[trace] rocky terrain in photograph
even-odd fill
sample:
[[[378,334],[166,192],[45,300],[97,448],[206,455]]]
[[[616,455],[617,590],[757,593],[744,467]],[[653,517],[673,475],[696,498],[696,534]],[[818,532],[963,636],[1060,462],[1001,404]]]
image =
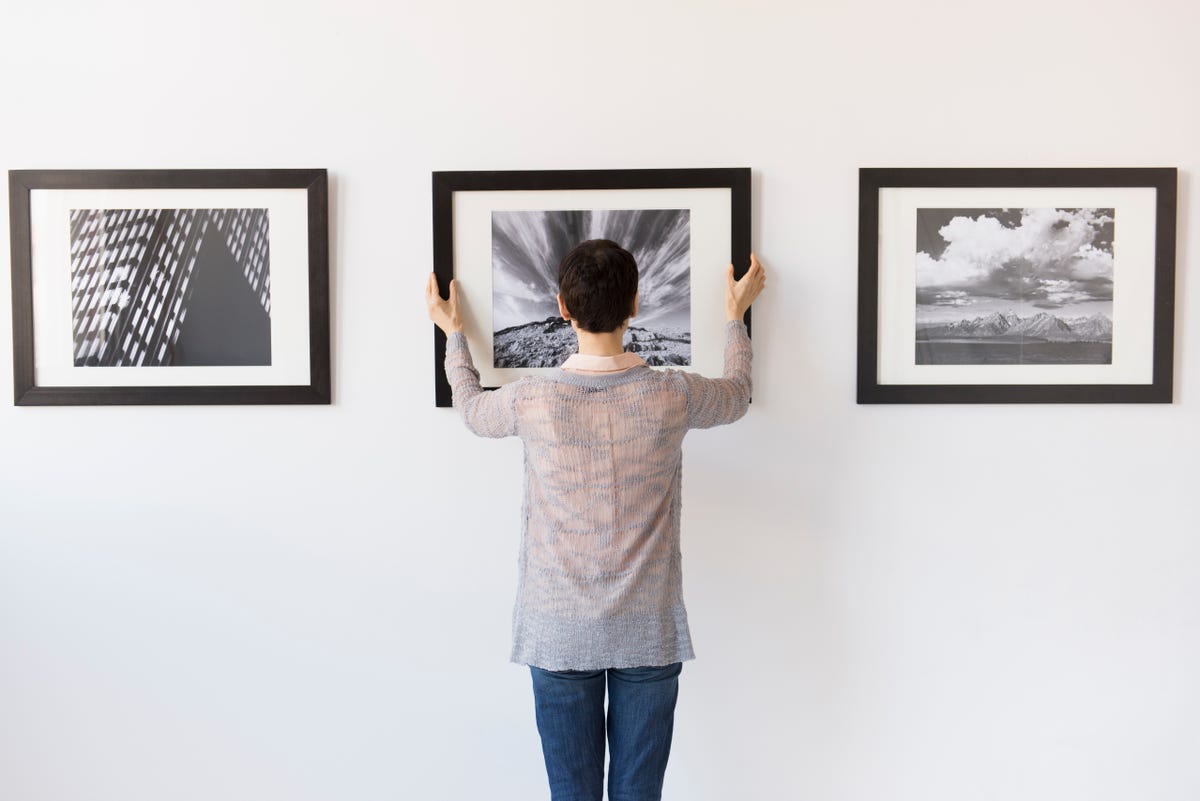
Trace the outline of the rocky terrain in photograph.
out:
[[[577,349],[577,341],[570,324],[561,318],[553,317],[544,320],[506,328],[494,333],[494,366],[499,368],[532,367],[558,367]],[[653,329],[631,326],[626,333],[626,350],[637,353],[651,366],[685,366],[690,364],[690,333],[676,329]]]
[[[1010,312],[995,312],[989,315],[948,323],[917,325],[916,336],[918,340],[974,340],[1044,342],[1112,342],[1112,321],[1106,316],[1099,313],[1089,316],[1062,318],[1044,312],[1024,318]]]
[[[625,343],[626,349],[639,355],[651,366],[683,366],[690,365],[690,332],[670,328],[652,329],[631,326],[626,334]]]

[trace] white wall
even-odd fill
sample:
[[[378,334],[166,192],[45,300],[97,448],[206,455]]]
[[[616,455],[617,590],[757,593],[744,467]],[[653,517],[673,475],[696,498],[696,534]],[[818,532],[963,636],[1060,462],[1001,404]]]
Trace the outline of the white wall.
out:
[[[432,401],[431,332],[420,293],[431,259],[431,170],[753,166],[754,242],[773,274],[755,312],[755,405],[739,425],[689,436],[685,472],[685,583],[699,659],[685,666],[667,800],[810,799],[817,801],[1191,801],[1200,796],[1200,500],[1196,239],[1200,224],[1192,178],[1200,171],[1199,8],[1189,0],[1014,0],[1010,2],[494,2],[22,2],[2,0],[0,168],[327,167],[332,173],[333,407],[0,409],[0,798],[21,801],[532,799],[546,796],[526,672],[506,663],[519,514],[520,444],[475,439]],[[862,166],[1178,166],[1181,171],[1175,405],[872,407],[854,405],[857,167]],[[0,373],[10,375],[9,308],[0,303]]]

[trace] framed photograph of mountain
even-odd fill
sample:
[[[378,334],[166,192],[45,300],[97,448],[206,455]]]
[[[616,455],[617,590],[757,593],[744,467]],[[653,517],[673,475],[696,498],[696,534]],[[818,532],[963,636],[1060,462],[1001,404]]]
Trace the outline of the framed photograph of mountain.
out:
[[[639,310],[626,335],[626,349],[639,353],[652,368],[682,367],[707,375],[720,376],[723,368],[723,300],[725,267],[732,262],[739,277],[750,267],[750,168],[701,169],[468,172],[434,172],[432,177],[435,272],[444,295],[452,278],[457,278],[466,338],[484,387],[495,388],[524,376],[556,370],[575,349],[576,341],[570,325],[559,316],[556,299],[558,265],[565,254],[581,241],[600,238],[615,240],[634,255],[639,267]],[[444,372],[445,336],[435,327],[435,399],[438,406],[451,406],[451,391]]]
[[[1177,174],[1175,168],[1087,169],[865,169],[860,169],[859,208],[858,403],[1169,403],[1172,399],[1173,327]]]
[[[9,172],[14,340],[14,398],[17,405],[330,403],[327,176],[325,170],[268,170],[18,170]]]

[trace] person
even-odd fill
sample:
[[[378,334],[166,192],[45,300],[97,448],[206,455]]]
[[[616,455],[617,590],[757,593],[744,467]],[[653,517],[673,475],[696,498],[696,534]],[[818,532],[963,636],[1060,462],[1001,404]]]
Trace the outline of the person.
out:
[[[483,437],[520,436],[525,446],[523,520],[511,661],[530,666],[537,724],[553,801],[600,801],[603,795],[606,734],[609,754],[608,791],[610,801],[658,801],[671,745],[681,663],[694,657],[682,593],[680,535],[682,440],[688,430],[732,423],[746,413],[751,391],[751,346],[743,316],[765,285],[765,271],[752,253],[748,272],[737,281],[731,264],[726,271],[724,377],[712,379],[682,370],[651,370],[637,353],[623,350],[623,336],[638,307],[638,270],[633,255],[612,240],[588,240],[565,255],[558,269],[558,307],[577,335],[578,349],[553,374],[520,379],[492,391],[483,391],[463,333],[456,281],[450,281],[448,301],[441,297],[436,276],[428,277],[427,302],[430,319],[447,335],[445,366],[455,405],[469,430]]]

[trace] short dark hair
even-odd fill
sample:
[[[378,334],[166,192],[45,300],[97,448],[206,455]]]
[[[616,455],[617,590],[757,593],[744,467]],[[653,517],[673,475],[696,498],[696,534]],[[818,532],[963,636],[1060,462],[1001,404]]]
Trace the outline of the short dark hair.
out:
[[[561,261],[558,275],[559,291],[568,312],[582,330],[594,333],[605,333],[617,330],[631,315],[638,286],[638,267],[632,254],[613,241],[605,239],[595,239],[582,242],[570,251]]]

